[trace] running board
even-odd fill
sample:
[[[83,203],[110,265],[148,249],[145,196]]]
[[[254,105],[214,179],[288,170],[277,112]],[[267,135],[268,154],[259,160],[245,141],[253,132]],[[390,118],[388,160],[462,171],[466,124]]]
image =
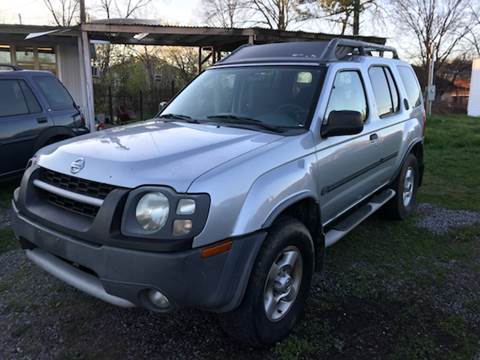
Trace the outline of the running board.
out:
[[[391,189],[387,189],[372,197],[369,202],[359,208],[335,225],[325,235],[325,246],[328,247],[334,244],[346,235],[391,199],[395,196],[395,191]]]

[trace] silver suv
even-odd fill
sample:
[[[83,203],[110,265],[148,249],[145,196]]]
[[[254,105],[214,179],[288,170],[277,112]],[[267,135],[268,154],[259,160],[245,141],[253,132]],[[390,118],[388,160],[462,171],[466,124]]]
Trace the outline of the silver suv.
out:
[[[420,87],[411,66],[399,60],[396,51],[390,47],[336,38],[330,42],[286,43],[242,47],[200,75],[168,104],[157,117],[149,121],[99,132],[45,147],[32,158],[13,200],[13,228],[29,259],[48,272],[80,290],[112,304],[126,307],[139,306],[156,312],[166,312],[182,307],[193,307],[218,313],[227,332],[252,346],[268,346],[284,338],[301,317],[314,271],[322,269],[325,248],[335,243],[380,208],[392,218],[403,219],[412,212],[423,172],[423,145],[425,118]]]

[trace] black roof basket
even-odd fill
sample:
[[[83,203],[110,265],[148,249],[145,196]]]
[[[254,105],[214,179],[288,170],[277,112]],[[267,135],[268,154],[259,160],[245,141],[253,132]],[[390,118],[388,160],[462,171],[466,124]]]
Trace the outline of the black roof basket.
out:
[[[9,68],[13,71],[18,71],[23,70],[22,68],[12,64],[0,63],[0,71],[3,68]]]
[[[343,59],[346,56],[350,55],[370,56],[372,51],[378,51],[382,58],[385,52],[391,52],[394,59],[399,59],[398,54],[395,48],[388,46],[355,40],[347,39],[334,39],[329,42],[327,47],[322,55],[322,60],[327,61],[335,61]]]
[[[398,59],[398,55],[396,49],[388,46],[351,39],[336,38],[328,41],[311,41],[272,43],[268,44],[250,45],[244,45],[238,48],[229,55],[217,63],[217,65],[252,63],[285,62],[295,62],[314,63],[333,62],[341,60],[345,60],[354,56],[373,56],[372,52],[379,52],[379,56],[383,57],[385,52],[391,52],[394,59]]]

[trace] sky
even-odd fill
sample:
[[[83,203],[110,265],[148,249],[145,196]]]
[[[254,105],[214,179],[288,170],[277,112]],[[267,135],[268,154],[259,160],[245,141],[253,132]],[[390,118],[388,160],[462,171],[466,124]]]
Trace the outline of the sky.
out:
[[[200,21],[199,15],[198,17],[200,0],[153,0],[153,5],[139,12],[136,17],[143,18],[160,18],[168,22],[188,25],[192,25]],[[53,24],[51,16],[45,6],[43,0],[0,0],[0,23],[19,23],[19,13],[24,24]],[[86,5],[90,13],[94,16],[95,12],[94,5],[96,1],[86,0]]]

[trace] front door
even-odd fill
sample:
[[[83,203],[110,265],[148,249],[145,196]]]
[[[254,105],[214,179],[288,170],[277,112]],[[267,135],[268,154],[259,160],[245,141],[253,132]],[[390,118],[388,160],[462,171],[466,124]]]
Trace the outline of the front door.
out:
[[[353,204],[370,194],[382,184],[376,170],[380,157],[380,151],[378,145],[378,135],[376,131],[376,125],[370,118],[363,78],[359,70],[341,70],[336,73],[331,90],[324,119],[328,119],[330,111],[343,111],[348,110],[360,112],[363,116],[364,122],[364,130],[359,135],[345,136],[333,136],[319,141],[317,154],[318,158],[316,173],[318,182],[323,224],[327,223],[347,209]]]

